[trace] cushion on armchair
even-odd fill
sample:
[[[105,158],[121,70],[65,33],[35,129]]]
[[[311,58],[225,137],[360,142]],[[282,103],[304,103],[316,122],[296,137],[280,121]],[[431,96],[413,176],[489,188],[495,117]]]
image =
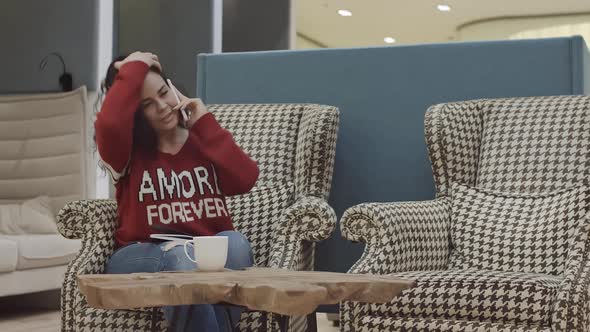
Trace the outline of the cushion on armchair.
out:
[[[590,197],[590,189],[585,186],[574,187],[546,194],[519,194],[503,193],[465,186],[460,184],[453,184],[451,191],[451,235],[452,249],[450,267],[457,269],[477,269],[515,272],[548,274],[558,276],[564,273],[566,258],[577,230],[584,225]]]
[[[255,261],[257,266],[267,266],[269,252],[273,239],[274,230],[284,210],[294,203],[295,197],[295,186],[291,183],[284,183],[284,184],[268,187],[259,187],[254,189],[248,193],[231,197],[227,197],[227,204],[235,227],[238,231],[242,232],[251,243],[254,254]]]
[[[443,271],[423,271],[399,272],[391,275],[399,278],[415,280],[416,286],[403,292],[391,302],[384,304],[370,304],[374,315],[392,318],[398,318],[402,324],[398,330],[414,330],[408,326],[414,318],[467,322],[494,322],[515,325],[521,324],[529,327],[548,326],[550,322],[552,304],[563,278],[549,275],[469,269],[465,270],[450,269]]]

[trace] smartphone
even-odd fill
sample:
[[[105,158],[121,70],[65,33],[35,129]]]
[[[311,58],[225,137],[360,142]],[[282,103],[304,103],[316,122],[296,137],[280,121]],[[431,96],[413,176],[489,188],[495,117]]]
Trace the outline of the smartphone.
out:
[[[178,105],[179,103],[180,105],[180,100],[177,93],[176,94],[176,89],[173,85],[170,79],[167,79],[168,84],[174,95]],[[187,113],[185,109],[181,109],[180,112],[183,118],[186,127],[186,123],[188,122],[188,118]]]

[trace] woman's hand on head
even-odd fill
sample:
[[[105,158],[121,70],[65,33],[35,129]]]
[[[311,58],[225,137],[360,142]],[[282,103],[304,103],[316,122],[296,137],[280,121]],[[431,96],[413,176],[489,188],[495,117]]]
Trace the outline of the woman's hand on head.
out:
[[[189,98],[185,96],[172,85],[170,88],[175,90],[179,97],[180,103],[173,107],[173,111],[179,111],[182,109],[184,109],[188,118],[185,127],[190,129],[195,122],[208,112],[207,108],[200,98]]]
[[[162,69],[158,56],[152,53],[146,52],[139,52],[139,51],[131,54],[121,61],[116,62],[113,66],[117,69],[119,69],[126,63],[134,61],[140,61],[146,63],[150,67],[154,67],[158,68],[158,70],[162,71]]]

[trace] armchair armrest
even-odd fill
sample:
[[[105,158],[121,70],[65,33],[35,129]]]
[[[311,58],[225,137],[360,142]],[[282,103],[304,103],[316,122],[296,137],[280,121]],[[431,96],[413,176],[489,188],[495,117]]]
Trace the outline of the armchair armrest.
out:
[[[363,273],[386,274],[403,271],[428,270],[447,269],[450,252],[450,202],[445,197],[429,201],[418,202],[366,203],[355,206],[346,210],[341,220],[341,230],[343,237],[353,241],[366,243],[364,252],[360,259],[352,266],[349,272],[354,273]]]
[[[92,233],[92,237],[99,236],[98,232],[105,232],[112,236],[117,224],[117,203],[113,200],[81,200],[67,203],[59,212],[57,218],[57,224],[59,232],[65,237],[71,239],[83,239],[86,234]]]
[[[590,327],[590,220],[587,219],[585,226],[580,228],[577,233],[568,254],[564,278],[558,290],[557,297],[552,316],[552,330],[557,331],[587,331]]]
[[[291,206],[285,211],[278,226],[275,230],[275,240],[271,248],[271,256],[269,262],[269,266],[274,267],[294,269],[298,263],[298,254],[301,250],[304,241],[312,242],[316,242],[327,239],[332,233],[336,225],[336,215],[334,211],[323,199],[309,196],[305,196],[300,198]]]
[[[114,234],[117,224],[117,203],[113,200],[81,200],[68,203],[59,212],[57,218],[57,224],[59,232],[65,237],[71,239],[81,239],[82,243],[81,248],[78,254],[69,264],[66,274],[66,282],[64,282],[64,288],[77,284],[68,280],[78,274],[83,273],[102,273],[103,269],[115,246],[115,241]]]
[[[117,223],[117,206],[115,200],[82,200],[69,203],[59,211],[57,218],[58,231],[65,237],[71,239],[82,239],[82,244],[77,256],[68,264],[62,287],[62,312],[63,330],[67,325],[72,330],[75,319],[75,309],[85,306],[85,299],[78,289],[76,276],[80,274],[102,273],[108,259],[114,249],[115,244],[114,233]]]

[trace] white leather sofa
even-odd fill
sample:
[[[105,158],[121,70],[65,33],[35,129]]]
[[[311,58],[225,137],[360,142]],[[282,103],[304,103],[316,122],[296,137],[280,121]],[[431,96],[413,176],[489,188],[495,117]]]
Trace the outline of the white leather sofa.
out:
[[[60,208],[69,201],[87,198],[89,187],[86,175],[91,168],[87,154],[91,153],[88,140],[86,116],[87,108],[87,93],[84,87],[72,92],[21,96],[0,96],[0,296],[4,296],[59,289],[62,283],[67,264],[76,254],[80,246],[80,241],[64,239],[51,224]],[[31,213],[26,213],[23,202],[37,198],[46,203]]]

